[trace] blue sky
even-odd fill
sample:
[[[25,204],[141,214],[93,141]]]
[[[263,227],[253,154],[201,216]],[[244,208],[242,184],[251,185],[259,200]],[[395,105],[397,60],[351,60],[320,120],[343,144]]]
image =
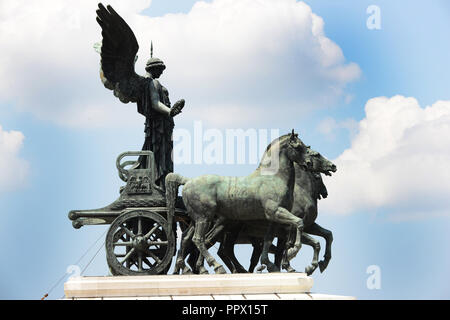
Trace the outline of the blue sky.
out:
[[[330,196],[320,202],[318,223],[334,232],[333,257],[325,273],[314,273],[314,292],[355,296],[362,299],[450,299],[448,272],[450,266],[448,182],[450,110],[450,66],[447,58],[450,47],[448,39],[450,5],[445,1],[305,1],[307,7],[292,1],[263,1],[267,12],[256,5],[257,1],[241,1],[240,13],[249,19],[235,21],[229,14],[236,5],[233,0],[211,1],[193,8],[195,1],[152,1],[138,0],[126,7],[119,1],[110,1],[133,28],[141,47],[137,68],[140,73],[147,57],[150,40],[154,41],[155,55],[163,59],[168,67],[160,80],[169,90],[172,102],[186,98],[185,110],[176,120],[176,127],[193,133],[193,121],[201,121],[205,128],[279,129],[282,134],[295,127],[303,140],[338,165],[338,174],[326,180]],[[0,267],[0,299],[38,299],[51,288],[106,229],[103,225],[74,230],[67,216],[68,210],[101,207],[115,200],[121,183],[116,174],[115,157],[125,150],[139,150],[143,142],[143,118],[136,113],[135,106],[122,104],[103,88],[98,78],[98,57],[91,45],[100,39],[100,30],[95,24],[94,4],[89,1],[56,6],[49,0],[36,7],[25,1],[5,1],[0,14],[0,46],[2,50],[0,78],[0,210],[3,220],[0,231],[4,263]],[[214,173],[225,175],[245,175],[255,169],[255,164],[235,165],[175,164],[175,171],[187,176]],[[376,4],[381,10],[381,30],[368,30],[366,8]],[[105,275],[109,272],[102,248],[85,275]],[[367,289],[367,266],[378,265],[381,271],[381,289]],[[312,249],[304,247],[292,264],[301,271],[312,257]],[[323,20],[323,31],[312,36],[306,31],[314,20],[307,8]],[[238,257],[245,265],[250,255],[250,246],[238,246]],[[103,238],[79,264],[82,270],[100,246]],[[297,8],[293,20],[281,19],[284,8]],[[49,298],[56,299],[63,295],[62,281],[51,293]],[[314,45],[327,38],[334,44],[319,48]],[[212,17],[226,21],[215,30]],[[271,7],[275,3],[282,3],[279,8]]]

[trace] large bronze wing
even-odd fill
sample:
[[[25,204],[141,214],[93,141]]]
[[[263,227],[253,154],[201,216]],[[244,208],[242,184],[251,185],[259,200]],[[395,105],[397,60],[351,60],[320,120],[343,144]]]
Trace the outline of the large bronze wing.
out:
[[[114,91],[114,95],[120,99],[120,101],[125,103],[138,101],[142,95],[145,83],[145,78],[136,74],[134,67],[139,46],[133,31],[119,14],[109,5],[106,8],[99,2],[96,19],[102,29],[101,60],[101,67],[100,74],[102,81],[106,88]]]

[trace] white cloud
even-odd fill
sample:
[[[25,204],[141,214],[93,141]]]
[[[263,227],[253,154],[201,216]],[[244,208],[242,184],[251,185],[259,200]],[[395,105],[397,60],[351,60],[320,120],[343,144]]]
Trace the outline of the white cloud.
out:
[[[328,139],[333,140],[335,139],[336,131],[343,129],[347,130],[349,133],[351,138],[355,137],[358,127],[357,121],[351,118],[340,121],[336,121],[334,118],[328,117],[319,122],[317,129],[321,134],[325,135]]]
[[[392,98],[380,97],[369,100],[365,107],[366,117],[360,121],[357,134],[353,140],[350,148],[346,150],[334,161],[339,171],[331,177],[324,177],[330,196],[320,205],[323,211],[341,214],[348,214],[369,209],[390,209],[392,219],[403,220],[409,217],[415,219],[419,216],[436,216],[450,213],[450,203],[448,195],[450,194],[450,101],[440,101],[422,109],[416,99],[398,96]]]
[[[188,14],[168,14],[162,17],[152,18],[139,13],[151,4],[151,0],[129,1],[110,0],[110,4],[118,11],[134,30],[140,45],[137,71],[143,74],[145,62],[149,54],[150,40],[154,41],[155,55],[163,59],[168,67],[161,80],[169,89],[173,101],[183,97],[187,100],[186,110],[207,106],[213,111],[196,118],[206,122],[215,118],[214,110],[227,106],[247,108],[248,120],[256,113],[264,113],[268,119],[281,121],[287,117],[280,115],[280,106],[292,110],[289,118],[293,119],[313,107],[327,106],[345,95],[345,84],[358,78],[361,70],[355,63],[346,63],[342,49],[324,34],[324,22],[305,3],[292,0],[216,0],[211,3],[197,2]],[[101,85],[98,75],[99,57],[91,46],[101,38],[100,29],[95,20],[96,2],[91,0],[73,1],[47,0],[36,2],[24,0],[4,0],[0,5],[0,101],[13,101],[19,110],[32,113],[39,118],[70,126],[102,126],[134,121],[135,107],[124,106]],[[190,114],[186,111],[182,117],[191,121],[196,113]]]
[[[19,157],[18,154],[23,144],[24,136],[20,131],[4,131],[0,125],[0,192],[13,190],[23,185],[28,174],[29,166],[27,162]]]

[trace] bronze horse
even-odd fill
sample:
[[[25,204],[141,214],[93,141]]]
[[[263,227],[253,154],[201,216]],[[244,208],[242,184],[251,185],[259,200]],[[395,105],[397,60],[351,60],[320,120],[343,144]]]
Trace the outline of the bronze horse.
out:
[[[327,198],[327,191],[319,172],[328,175],[336,171],[336,166],[317,152],[308,148],[305,159],[308,169],[295,164],[295,175],[294,202],[291,212],[303,219],[305,228],[300,243],[312,246],[314,250],[313,260],[310,266],[306,267],[305,271],[309,276],[319,265],[321,273],[325,270],[331,258],[332,233],[315,223],[317,216],[317,199]],[[207,239],[210,246],[217,241],[221,242],[218,254],[233,274],[247,272],[234,255],[234,243],[251,243],[254,247],[248,271],[252,273],[263,251],[263,238],[269,226],[267,222],[262,221],[247,223],[232,221],[217,220],[214,226],[208,234]],[[275,254],[275,269],[272,265],[270,271],[279,271],[283,258],[283,268],[289,271],[295,271],[290,267],[286,249],[291,247],[293,237],[288,238],[289,230],[281,224],[270,230],[278,239],[277,248],[271,247],[271,252]],[[307,234],[320,235],[326,239],[326,249],[324,260],[318,262],[318,257],[320,250],[320,243]]]
[[[179,185],[184,185],[182,197],[188,213],[193,222],[191,232],[187,232],[183,240],[177,258],[174,272],[178,273],[180,269],[186,267],[184,261],[186,246],[182,245],[191,237],[200,254],[197,266],[202,266],[205,258],[209,266],[213,267],[216,273],[226,273],[225,269],[215,259],[208,251],[205,241],[205,236],[215,219],[223,219],[239,221],[264,220],[291,226],[296,229],[296,239],[293,247],[298,251],[301,245],[300,241],[303,228],[303,220],[289,212],[293,204],[293,195],[295,176],[294,162],[306,167],[304,156],[307,150],[306,145],[292,132],[273,141],[266,149],[266,155],[256,170],[248,176],[240,177],[224,177],[216,175],[204,175],[196,178],[188,179],[178,174],[170,173],[166,179],[166,192],[169,222],[173,216],[176,197]]]

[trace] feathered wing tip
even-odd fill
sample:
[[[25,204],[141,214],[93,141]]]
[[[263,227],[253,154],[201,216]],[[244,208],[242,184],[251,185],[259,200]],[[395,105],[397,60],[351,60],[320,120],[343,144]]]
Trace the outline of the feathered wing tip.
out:
[[[150,58],[152,58],[153,54],[153,44],[151,40],[151,47]]]
[[[142,95],[145,83],[144,78],[135,73],[135,65],[139,46],[136,38],[133,32],[129,26],[119,14],[109,5],[106,7],[99,3],[98,7],[96,20],[100,26],[102,38],[101,47],[97,45],[93,47],[99,47],[101,54],[100,76],[105,87],[114,91],[114,95],[119,98],[121,102],[137,102]]]

